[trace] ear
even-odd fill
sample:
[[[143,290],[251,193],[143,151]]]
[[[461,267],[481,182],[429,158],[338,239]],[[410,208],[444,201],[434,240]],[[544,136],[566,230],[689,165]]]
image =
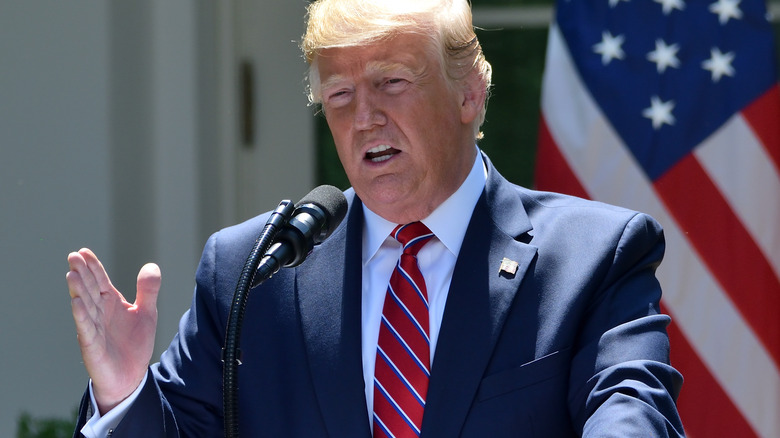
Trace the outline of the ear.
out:
[[[485,86],[476,71],[472,70],[466,78],[465,77],[462,84],[461,105],[461,123],[471,125],[479,116],[484,107],[486,96]]]

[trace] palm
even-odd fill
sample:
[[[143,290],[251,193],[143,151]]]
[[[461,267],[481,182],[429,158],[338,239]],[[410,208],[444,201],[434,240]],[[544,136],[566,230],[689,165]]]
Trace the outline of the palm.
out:
[[[153,350],[157,319],[156,298],[160,283],[159,270],[156,265],[145,265],[139,273],[136,304],[129,304],[119,291],[114,288],[101,264],[90,250],[82,250],[70,255],[68,259],[71,269],[67,276],[72,302],[73,314],[76,325],[79,343],[86,368],[92,380],[94,394],[101,411],[110,409],[133,392],[145,375]]]

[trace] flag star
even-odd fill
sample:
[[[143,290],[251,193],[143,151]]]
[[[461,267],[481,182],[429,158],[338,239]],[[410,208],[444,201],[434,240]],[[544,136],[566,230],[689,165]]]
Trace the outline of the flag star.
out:
[[[611,8],[615,8],[621,1],[629,2],[631,0],[609,0],[609,5]]]
[[[655,50],[648,53],[647,58],[650,61],[656,63],[658,73],[664,73],[667,67],[671,67],[678,68],[680,63],[679,59],[677,57],[677,53],[680,49],[678,44],[667,45],[662,39],[657,39],[655,44],[656,44]]]
[[[595,53],[602,55],[602,62],[605,66],[610,63],[613,58],[622,59],[626,56],[621,46],[625,39],[623,35],[619,35],[614,38],[609,31],[604,31],[602,34],[602,41],[594,45],[593,49]]]
[[[684,0],[653,0],[657,3],[659,3],[662,5],[663,13],[668,16],[674,9],[682,10],[685,8],[685,4]]]
[[[717,2],[710,4],[709,11],[718,15],[720,24],[725,25],[731,18],[738,19],[742,18],[743,14],[739,6],[740,0],[718,0]]]
[[[672,114],[672,111],[675,105],[674,101],[672,100],[663,103],[657,95],[651,97],[651,107],[644,109],[642,115],[647,118],[651,119],[654,130],[658,130],[665,124],[674,125],[676,120]]]
[[[735,52],[730,52],[725,54],[721,53],[719,48],[716,47],[711,49],[711,57],[702,63],[702,68],[711,72],[712,76],[712,81],[717,83],[723,75],[732,77],[735,75],[735,71],[731,64],[735,57]]]

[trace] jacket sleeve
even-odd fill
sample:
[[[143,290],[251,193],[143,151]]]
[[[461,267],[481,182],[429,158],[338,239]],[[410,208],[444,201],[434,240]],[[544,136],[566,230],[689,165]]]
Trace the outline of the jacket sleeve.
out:
[[[676,408],[676,400],[682,384],[682,376],[670,366],[668,337],[665,329],[671,319],[660,312],[661,289],[654,272],[662,260],[665,245],[661,226],[647,215],[637,214],[627,224],[614,252],[614,260],[593,297],[586,313],[573,359],[569,400],[575,426],[585,437],[613,437],[636,436],[669,437],[684,436],[683,427]]]
[[[173,438],[179,436],[173,414],[164,397],[162,397],[159,388],[154,381],[150,370],[146,382],[128,409],[120,423],[114,428],[108,431],[108,437],[112,438],[121,437],[135,437],[140,436]],[[80,432],[92,414],[92,406],[88,388],[82,399],[76,428],[74,432],[74,438],[85,436]]]

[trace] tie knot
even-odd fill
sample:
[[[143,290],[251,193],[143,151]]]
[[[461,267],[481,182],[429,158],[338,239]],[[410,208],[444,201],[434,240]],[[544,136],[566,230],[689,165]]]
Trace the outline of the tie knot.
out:
[[[392,236],[403,245],[403,250],[404,254],[409,254],[416,255],[419,250],[435,235],[421,222],[413,222],[411,223],[397,226],[392,232]]]

